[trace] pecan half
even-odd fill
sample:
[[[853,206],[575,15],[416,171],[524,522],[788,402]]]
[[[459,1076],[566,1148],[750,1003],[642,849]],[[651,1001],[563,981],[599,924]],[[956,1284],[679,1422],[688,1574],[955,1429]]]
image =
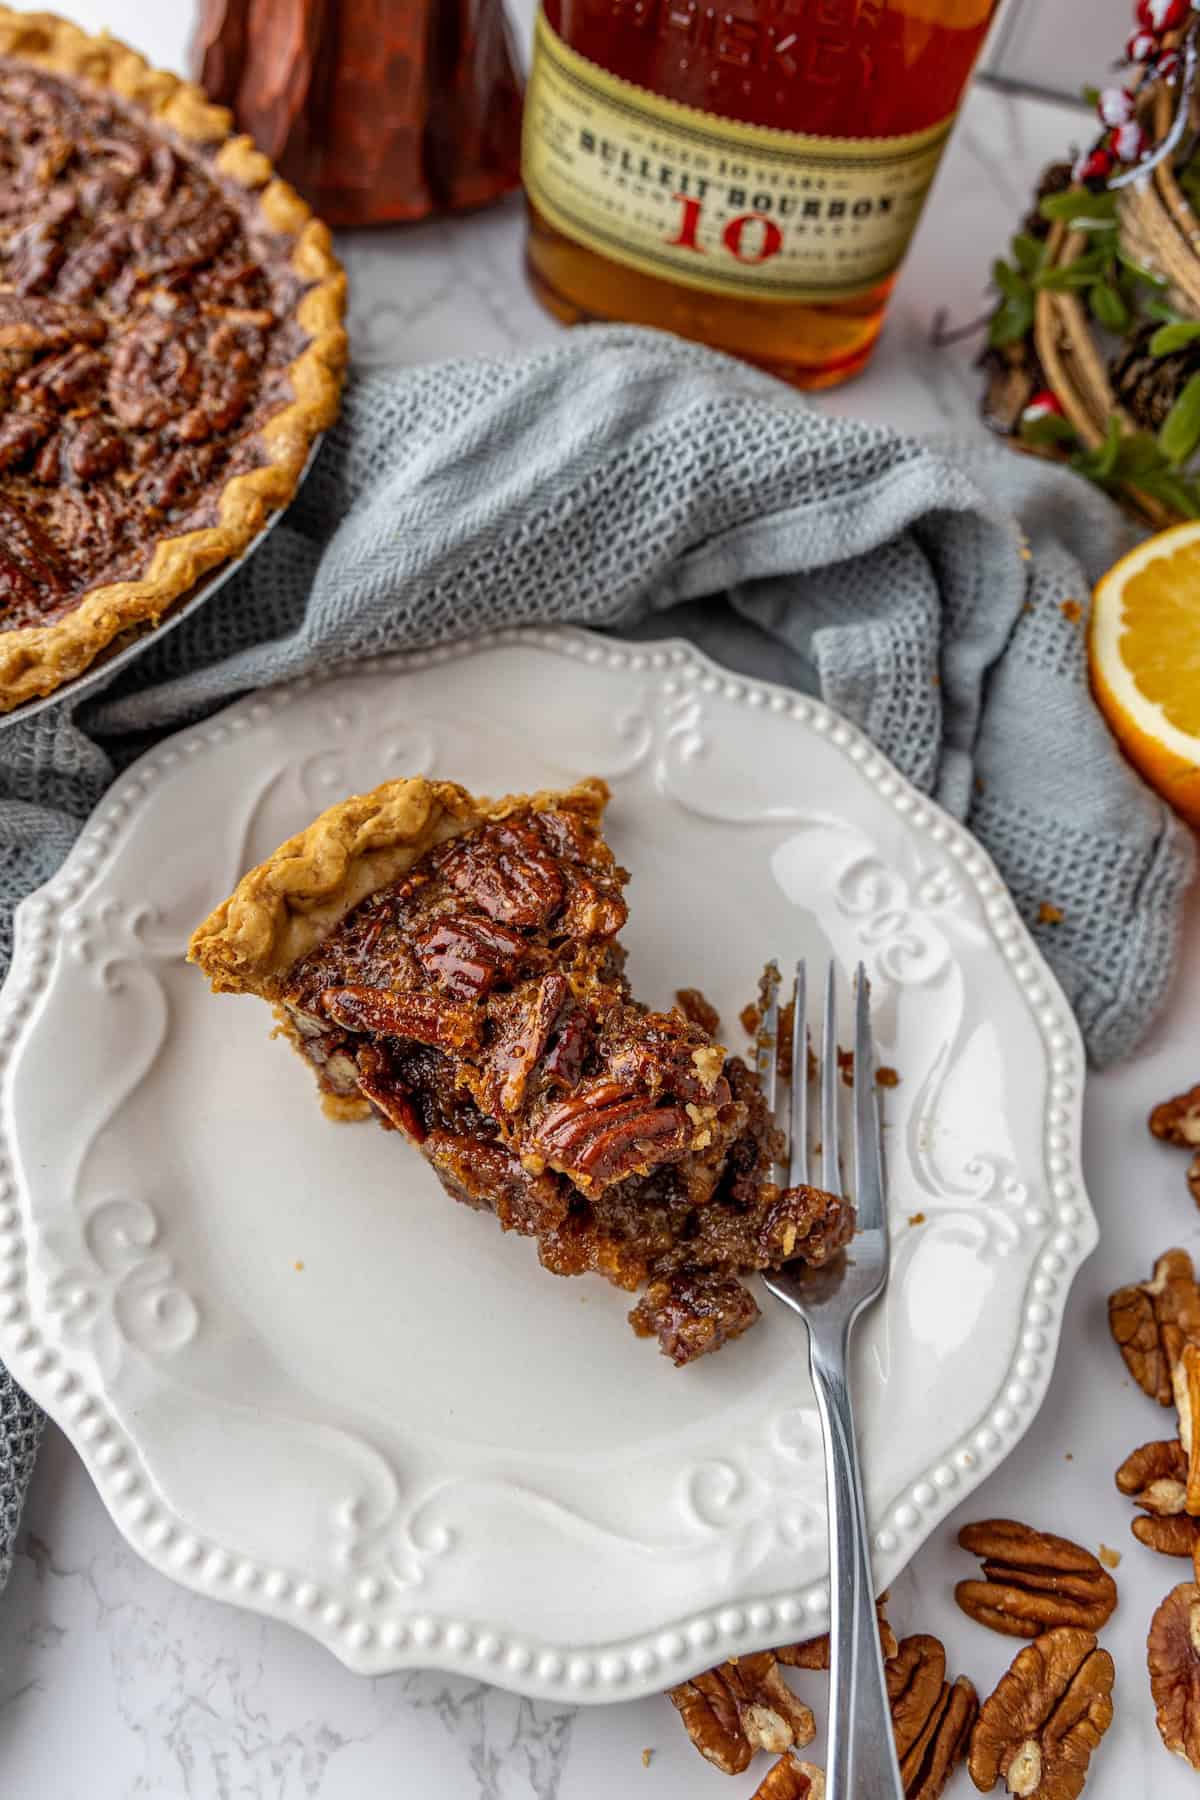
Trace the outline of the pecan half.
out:
[[[98,226],[71,251],[58,273],[55,284],[58,295],[65,301],[83,303],[109,286],[120,272],[129,247],[129,226],[119,219],[110,223]]]
[[[1200,1150],[1193,1157],[1189,1165],[1187,1176],[1187,1182],[1190,1193],[1196,1205],[1200,1208]]]
[[[828,1632],[814,1639],[778,1648],[774,1653],[782,1665],[813,1671],[828,1671],[830,1667],[830,1639]],[[885,1606],[889,1595],[883,1594],[877,1601],[877,1612],[882,1650],[885,1661],[895,1657],[899,1647],[895,1634],[885,1614]]]
[[[236,232],[237,220],[228,208],[193,199],[185,193],[178,196],[164,212],[160,220],[143,222],[138,229],[138,264],[145,273],[167,274],[187,271],[211,261]]]
[[[780,1674],[774,1653],[766,1651],[730,1660],[668,1691],[668,1697],[680,1714],[690,1738],[702,1755],[725,1774],[741,1773],[759,1749],[778,1754],[794,1746],[803,1747],[815,1737],[814,1714],[789,1689]]]
[[[498,982],[513,977],[526,953],[526,943],[518,931],[484,917],[451,915],[440,920],[416,937],[414,945],[421,967],[454,1000],[486,995]]]
[[[770,1769],[751,1797],[751,1800],[825,1800],[826,1786],[823,1771],[810,1764],[798,1761],[788,1752]]]
[[[266,341],[254,326],[239,325],[227,319],[211,329],[203,355],[200,394],[198,400],[179,417],[175,428],[177,436],[187,444],[199,444],[230,428],[250,406],[254,397],[254,375],[263,358]]]
[[[176,321],[146,312],[124,331],[114,348],[107,380],[107,402],[121,424],[130,430],[159,430],[188,410],[200,392],[203,371],[186,333]]]
[[[377,1109],[386,1125],[398,1130],[419,1147],[426,1139],[427,1135],[424,1123],[410,1095],[392,1079],[383,1053],[370,1045],[359,1051],[355,1073],[355,1082],[358,1089]]]
[[[16,391],[29,399],[34,408],[52,410],[56,407],[72,407],[83,401],[95,387],[104,372],[104,358],[93,348],[84,344],[75,344],[53,355],[40,359],[17,380]]]
[[[1115,1480],[1118,1489],[1132,1499],[1148,1516],[1135,1518],[1131,1525],[1132,1534],[1145,1546],[1167,1555],[1192,1556],[1200,1525],[1186,1513],[1188,1458],[1181,1442],[1177,1439],[1147,1443],[1133,1451],[1116,1472]]]
[[[1180,1147],[1200,1148],[1200,1083],[1186,1092],[1178,1095],[1154,1107],[1149,1117],[1149,1129],[1156,1138]]]
[[[96,314],[74,305],[51,299],[0,291],[0,351],[41,351],[61,348],[78,343],[103,341],[107,331],[104,321]]]
[[[1193,1582],[1177,1585],[1164,1599],[1153,1616],[1147,1640],[1147,1659],[1159,1733],[1167,1749],[1185,1758],[1195,1768],[1200,1769],[1200,1588]]]
[[[31,412],[13,412],[0,417],[0,471],[19,466],[36,451],[54,428],[54,419],[46,413]]]
[[[973,1684],[966,1676],[959,1676],[947,1688],[921,1739],[913,1748],[905,1764],[906,1800],[938,1800],[958,1766],[964,1760],[979,1710],[979,1700]]]
[[[538,1125],[534,1139],[537,1151],[581,1186],[603,1186],[632,1173],[672,1159],[687,1150],[693,1135],[692,1124],[684,1107],[677,1105],[657,1106],[644,1095],[632,1094],[619,1083],[601,1080],[579,1089],[573,1097],[549,1107]]]
[[[959,1534],[960,1546],[983,1559],[983,1578],[960,1582],[955,1591],[956,1602],[969,1616],[1003,1634],[1035,1638],[1052,1627],[1073,1626],[1094,1630],[1106,1621],[1117,1604],[1117,1588],[1111,1576],[1090,1552],[1063,1538],[1008,1520],[989,1520],[964,1527]]]
[[[386,989],[357,986],[324,989],[320,998],[326,1015],[345,1030],[413,1040],[430,1046],[451,1049],[473,1048],[478,1045],[480,1030],[476,1008],[449,1001],[438,995],[419,992],[395,993]]]
[[[203,481],[215,462],[219,453],[214,445],[184,447],[160,461],[156,459],[152,470],[145,476],[140,490],[148,507],[164,511],[175,505],[190,485]]]
[[[1200,1546],[1200,1523],[1184,1514],[1160,1516],[1137,1516],[1131,1523],[1131,1533],[1143,1546],[1161,1554],[1179,1557],[1193,1557]]]
[[[542,1066],[544,1075],[553,1085],[566,1090],[573,1089],[579,1083],[587,1055],[591,1034],[590,1022],[587,1014],[580,1008],[568,1009],[561,1017],[551,1044]]]
[[[1200,1515],[1200,1344],[1188,1342],[1184,1345],[1173,1371],[1173,1387],[1179,1426],[1179,1439],[1187,1460],[1187,1478],[1184,1510],[1192,1516]]]
[[[964,1753],[979,1708],[974,1686],[962,1676],[951,1685],[945,1681],[945,1650],[939,1640],[926,1634],[906,1638],[886,1665],[886,1676],[898,1758],[907,1800],[938,1800]]]
[[[86,484],[117,468],[126,460],[127,448],[125,440],[98,416],[93,416],[78,421],[70,437],[64,458],[66,467],[77,482]]]
[[[44,608],[48,601],[66,593],[67,581],[55,547],[44,532],[28,517],[0,496],[0,605],[12,608],[8,623],[24,623],[21,610],[25,606]]]
[[[990,1697],[983,1704],[971,1738],[967,1767],[977,1789],[988,1793],[1003,1776],[1010,1794],[1025,1800],[1076,1800],[1085,1785],[1090,1758],[1111,1723],[1114,1671],[1111,1657],[1088,1631],[1061,1626],[1020,1651]]]
[[[440,872],[450,887],[470,900],[491,919],[512,925],[532,927],[546,923],[562,905],[565,885],[555,860],[533,826],[507,822],[487,827],[459,843],[453,843],[441,858]]]
[[[487,1059],[487,1088],[498,1117],[515,1113],[522,1104],[529,1079],[543,1056],[556,1022],[570,991],[565,976],[550,972],[539,981],[527,983],[501,1000],[494,1021],[498,1025]]]
[[[1108,1302],[1110,1329],[1128,1369],[1143,1391],[1164,1406],[1173,1403],[1173,1371],[1186,1341],[1200,1341],[1200,1289],[1197,1285],[1190,1256],[1184,1250],[1171,1249],[1156,1261],[1150,1281],[1115,1291]]]
[[[63,260],[65,252],[52,224],[46,220],[34,220],[16,232],[9,241],[8,277],[18,294],[32,294],[49,283]]]

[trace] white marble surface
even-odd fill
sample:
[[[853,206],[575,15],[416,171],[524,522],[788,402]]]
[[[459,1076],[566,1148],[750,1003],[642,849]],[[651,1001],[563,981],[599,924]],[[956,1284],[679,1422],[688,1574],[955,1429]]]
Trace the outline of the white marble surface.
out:
[[[578,1711],[524,1701],[482,1685],[425,1673],[370,1680],[351,1675],[297,1633],[186,1593],[146,1567],[125,1547],[60,1433],[48,1430],[13,1576],[0,1605],[0,1792],[6,1800],[494,1800],[746,1800],[755,1780],[722,1778],[694,1756],[665,1700]],[[1121,1608],[1105,1635],[1118,1664],[1117,1723],[1096,1760],[1088,1794],[1104,1800],[1184,1800],[1197,1779],[1158,1746],[1144,1668],[1144,1633],[1151,1609],[1186,1567],[1151,1556],[1128,1536],[1130,1509],[1112,1487],[1111,1472],[1131,1447],[1164,1431],[1165,1419],[1126,1380],[1106,1334],[1104,1297],[1174,1241],[1200,1252],[1200,1221],[1186,1194],[1181,1157],[1150,1142],[1143,1123],[1150,1103],[1200,1075],[1200,904],[1192,909],[1187,967],[1150,1046],[1135,1064],[1090,1082],[1085,1147],[1092,1194],[1104,1228],[1101,1246],[1076,1285],[1054,1386],[1036,1425],[997,1476],[968,1503],[970,1515],[1020,1515],[1089,1543],[1120,1547]],[[867,375],[820,404],[917,430],[976,429],[971,349],[931,350],[929,320],[940,304],[961,321],[978,310],[988,265],[1021,211],[1036,170],[1078,129],[1079,114],[977,92],[970,101],[902,280],[880,353]],[[521,277],[521,211],[515,203],[478,218],[349,240],[355,350],[363,363],[413,362],[476,350],[501,351],[551,340],[557,330],[530,298]],[[968,1570],[950,1522],[895,1587],[893,1617],[900,1630],[927,1629],[945,1637],[954,1662],[987,1692],[1013,1647],[964,1620],[952,1605],[952,1584]],[[170,61],[179,57],[186,7],[78,3],[66,9],[93,25],[106,19]],[[958,1800],[973,1791],[961,1775],[950,1793]],[[819,1680],[807,1692],[823,1713]]]
[[[1133,0],[1054,0],[1050,6],[1043,0],[1004,0],[984,56],[984,65],[993,73],[1074,98],[1086,83],[1096,83],[1119,54],[1132,28]]]

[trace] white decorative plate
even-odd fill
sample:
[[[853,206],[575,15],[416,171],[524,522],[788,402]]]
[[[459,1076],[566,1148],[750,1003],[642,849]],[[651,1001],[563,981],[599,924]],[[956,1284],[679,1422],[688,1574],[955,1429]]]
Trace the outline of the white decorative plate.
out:
[[[251,865],[333,799],[402,773],[437,773],[495,793],[603,774],[614,786],[608,836],[631,870],[630,971],[638,993],[665,1006],[677,985],[700,984],[721,1009],[728,1035],[768,953],[867,961],[882,1055],[903,1077],[886,1099],[896,1258],[890,1292],[862,1335],[856,1386],[880,1585],[890,1579],[944,1514],[1000,1460],[1029,1423],[1049,1381],[1069,1280],[1096,1237],[1078,1156],[1083,1057],[1074,1021],[990,863],[966,832],[908,786],[858,732],[812,701],[725,675],[685,646],[628,647],[575,632],[526,631],[263,694],[158,747],[113,787],[56,879],[19,909],[14,966],[0,1003],[0,1355],[76,1443],[119,1527],[144,1557],[190,1586],[293,1622],[364,1672],[422,1663],[478,1673],[532,1694],[610,1700],[657,1688],[723,1656],[824,1628],[826,1552],[820,1447],[801,1330],[765,1298],[762,1324],[719,1355],[679,1372],[625,1325],[629,1299],[596,1279],[556,1280],[539,1268],[533,1246],[448,1200],[420,1159],[383,1131],[328,1123],[301,1060],[270,1041],[261,1003],[214,997],[182,956],[190,929]]]

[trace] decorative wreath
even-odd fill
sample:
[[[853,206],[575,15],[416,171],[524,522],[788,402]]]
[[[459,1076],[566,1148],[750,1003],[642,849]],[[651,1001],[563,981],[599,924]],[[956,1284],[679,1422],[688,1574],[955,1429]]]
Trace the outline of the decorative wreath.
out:
[[[1135,79],[1092,94],[1104,130],[1074,164],[1053,164],[1044,173],[1033,210],[992,273],[998,296],[983,362],[989,376],[983,411],[988,423],[1028,451],[1068,461],[1156,528],[1200,516],[1200,199],[1200,137],[1196,84],[1200,55],[1200,0],[1137,0],[1135,29],[1123,59]]]

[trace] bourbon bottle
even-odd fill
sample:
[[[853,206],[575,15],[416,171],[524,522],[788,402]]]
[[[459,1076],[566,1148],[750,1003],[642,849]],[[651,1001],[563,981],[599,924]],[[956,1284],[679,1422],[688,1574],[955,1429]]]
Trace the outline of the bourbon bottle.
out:
[[[535,292],[563,321],[620,320],[665,328],[747,358],[802,387],[839,384],[863,368],[879,335],[890,291],[953,124],[957,106],[998,0],[670,0],[541,0],[525,113],[521,167],[529,204],[528,268]]]

